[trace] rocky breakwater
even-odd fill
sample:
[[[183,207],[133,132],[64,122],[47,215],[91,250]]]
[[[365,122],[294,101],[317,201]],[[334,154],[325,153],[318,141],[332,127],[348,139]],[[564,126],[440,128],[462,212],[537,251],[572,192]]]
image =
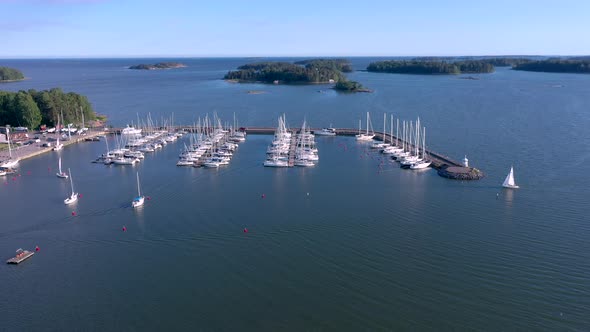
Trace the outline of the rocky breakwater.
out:
[[[438,169],[438,174],[443,177],[451,179],[462,180],[478,180],[484,177],[484,173],[477,168],[458,166],[449,166],[445,165]]]

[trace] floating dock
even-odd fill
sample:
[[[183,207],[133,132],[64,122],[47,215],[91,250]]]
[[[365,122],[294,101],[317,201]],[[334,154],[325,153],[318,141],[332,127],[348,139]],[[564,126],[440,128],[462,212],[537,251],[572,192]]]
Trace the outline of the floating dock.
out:
[[[18,264],[29,258],[35,253],[30,251],[19,249],[17,252],[16,256],[7,260],[7,264]]]

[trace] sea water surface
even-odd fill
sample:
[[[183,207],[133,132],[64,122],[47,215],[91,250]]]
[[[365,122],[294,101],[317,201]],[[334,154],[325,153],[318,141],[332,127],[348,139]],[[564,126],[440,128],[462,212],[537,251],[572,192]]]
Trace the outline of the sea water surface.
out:
[[[3,286],[0,316],[4,330],[82,330],[323,331],[428,330],[587,330],[590,325],[590,234],[588,198],[590,194],[590,75],[519,72],[503,68],[474,80],[453,76],[419,76],[354,72],[348,76],[375,91],[367,94],[340,94],[323,85],[297,86],[227,83],[219,78],[242,63],[264,59],[89,59],[1,60],[0,64],[21,69],[29,79],[0,86],[4,90],[61,88],[87,95],[98,112],[108,115],[111,124],[119,127],[150,115],[155,120],[169,119],[172,113],[176,124],[189,124],[213,111],[230,123],[235,112],[240,126],[276,126],[278,115],[285,113],[290,127],[300,126],[304,118],[314,127],[355,127],[369,110],[374,128],[381,131],[384,112],[406,121],[419,117],[427,129],[427,145],[458,160],[467,155],[471,164],[487,173],[483,181],[461,182],[440,178],[433,170],[409,172],[348,137],[316,137],[321,161],[312,169],[269,169],[261,166],[271,137],[251,135],[239,148],[230,165],[218,170],[175,167],[175,163],[186,139],[170,144],[133,167],[106,166],[89,162],[107,149],[104,142],[83,143],[20,162],[20,176],[0,178],[0,254],[7,260],[17,247],[42,249],[20,266],[0,265],[0,282]],[[70,183],[55,177],[58,157],[72,171],[75,188],[82,196],[74,206],[63,205]],[[157,71],[132,71],[126,66],[163,60],[187,63],[187,68]],[[135,172],[140,173],[142,189],[150,199],[138,211],[129,207],[136,190]],[[501,190],[500,185],[513,164],[520,190]],[[356,69],[363,69],[373,58],[351,58]],[[248,90],[263,90],[264,94],[248,94]]]

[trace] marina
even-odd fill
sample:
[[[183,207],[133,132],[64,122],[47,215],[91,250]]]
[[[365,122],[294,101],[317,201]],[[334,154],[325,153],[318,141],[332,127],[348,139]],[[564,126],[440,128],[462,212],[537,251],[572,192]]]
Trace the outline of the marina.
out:
[[[387,75],[356,71],[347,75],[376,91],[370,94],[340,94],[318,86],[248,85],[230,84],[218,79],[219,75],[248,61],[241,59],[186,59],[186,69],[142,72],[123,69],[135,59],[58,60],[11,60],[6,64],[24,69],[31,79],[2,86],[15,91],[58,86],[87,95],[96,110],[107,115],[114,129],[122,130],[128,123],[145,131],[147,126],[133,118],[168,118],[174,110],[175,126],[154,122],[153,128],[185,134],[131,165],[90,164],[98,156],[116,148],[120,135],[108,133],[97,142],[68,143],[60,152],[49,152],[19,161],[18,172],[0,178],[1,215],[0,248],[4,261],[14,257],[15,248],[31,249],[38,244],[44,251],[17,265],[1,264],[0,281],[7,286],[0,308],[4,328],[16,331],[38,331],[51,326],[61,330],[189,330],[197,325],[206,330],[304,331],[314,328],[327,331],[448,330],[586,330],[589,325],[588,240],[586,168],[588,132],[588,81],[584,75],[519,72],[503,68],[478,80],[459,79],[455,76]],[[227,165],[216,168],[175,166],[201,115],[216,111],[227,131],[234,111],[246,136]],[[383,112],[393,113],[400,120],[399,139],[403,141],[402,119],[414,121],[413,142],[417,115],[426,131],[426,149],[434,164],[422,171],[401,168],[401,163],[373,146],[373,141],[357,142],[359,117],[365,134],[367,109],[374,124],[375,142],[381,143],[382,133],[390,145],[391,121],[383,131]],[[287,114],[288,130],[297,133],[305,118],[312,132],[330,126],[339,134],[314,138],[320,161],[313,167],[263,168],[281,114]],[[433,169],[440,162],[462,168],[467,155],[469,166],[479,168],[487,175],[478,181],[446,180]],[[57,177],[60,156],[64,173],[71,169],[78,201],[70,206],[63,203],[71,192],[70,180]],[[513,164],[515,189],[501,187]],[[131,202],[138,194],[137,172],[144,205],[134,209]],[[15,149],[19,158],[46,141]],[[569,162],[555,165],[557,155],[570,157]],[[356,69],[373,60],[353,59]],[[255,96],[246,92],[253,89],[267,91]],[[394,120],[393,141],[398,137]],[[552,131],[552,140],[542,139]]]
[[[243,127],[236,129],[236,123],[225,130],[220,121],[215,115],[211,123],[205,118],[202,126],[200,118],[197,126],[175,126],[155,127],[150,125],[146,135],[141,135],[141,130],[129,126],[121,128],[111,128],[107,131],[89,133],[86,137],[65,141],[69,144],[92,140],[106,134],[118,136],[116,149],[109,151],[107,142],[107,152],[92,162],[119,165],[133,165],[140,162],[146,153],[150,153],[187,133],[191,135],[189,144],[180,155],[176,165],[197,167],[216,168],[228,164],[238,143],[243,142],[247,134],[260,135],[275,135],[275,140],[268,150],[268,156],[263,166],[274,167],[313,166],[319,160],[313,142],[314,132],[322,132],[321,136],[354,136],[361,142],[374,142],[372,147],[387,153],[386,148],[400,146],[397,152],[410,151],[422,152],[424,158],[428,155],[428,164],[424,163],[418,167],[413,167],[414,159],[408,163],[401,162],[401,168],[423,169],[429,167],[436,169],[440,176],[451,179],[468,180],[477,180],[483,177],[483,172],[476,168],[470,167],[443,154],[432,151],[416,143],[417,135],[412,144],[411,135],[399,137],[393,134],[393,116],[391,116],[391,132],[386,132],[386,118],[384,114],[384,131],[370,132],[367,123],[367,133],[359,140],[357,130],[350,128],[309,128],[305,121],[300,129],[287,129],[284,117],[279,117],[279,128],[265,127]],[[26,159],[50,151],[48,148],[26,153],[21,152],[20,159]],[[409,153],[396,155],[394,151],[393,159],[408,157]],[[419,126],[416,122],[416,132]],[[367,112],[367,122],[369,117]]]

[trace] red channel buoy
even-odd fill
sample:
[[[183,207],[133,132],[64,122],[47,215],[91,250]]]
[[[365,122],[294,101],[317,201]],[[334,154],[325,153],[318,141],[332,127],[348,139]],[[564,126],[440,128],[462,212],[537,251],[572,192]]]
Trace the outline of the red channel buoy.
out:
[[[71,215],[74,216],[76,216],[76,212],[74,211],[72,211]]]
[[[39,246],[36,246],[35,248],[35,252],[36,250],[37,252],[41,250],[40,249]]]
[[[243,231],[244,233],[248,233],[248,229],[246,228],[244,228]]]
[[[123,233],[124,232],[127,230],[126,226],[123,226],[122,229]]]

